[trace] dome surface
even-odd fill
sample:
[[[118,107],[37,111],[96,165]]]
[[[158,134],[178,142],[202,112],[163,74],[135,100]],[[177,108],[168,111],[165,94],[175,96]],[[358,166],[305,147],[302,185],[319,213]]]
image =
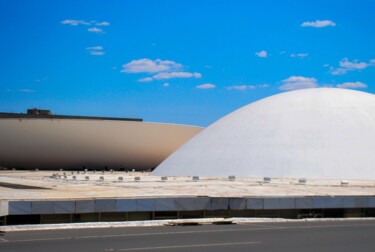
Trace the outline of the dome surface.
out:
[[[186,143],[160,164],[152,175],[177,176],[199,176],[222,177],[233,175],[240,177],[270,177],[341,179],[375,179],[375,95],[363,92],[343,89],[329,88],[316,88],[287,92],[269,97],[250,104],[241,108],[217,121],[202,131]]]

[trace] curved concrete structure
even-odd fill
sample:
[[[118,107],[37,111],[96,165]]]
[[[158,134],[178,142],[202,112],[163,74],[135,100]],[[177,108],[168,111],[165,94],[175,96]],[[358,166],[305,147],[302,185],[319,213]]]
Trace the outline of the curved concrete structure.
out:
[[[266,98],[248,105],[226,116],[202,131],[161,163],[153,173],[155,175],[193,175],[221,177],[231,175],[247,177],[272,177],[342,179],[375,179],[375,95],[358,91],[330,88],[319,88],[294,91],[280,94]]]
[[[90,169],[102,169],[106,167],[110,169],[132,169],[141,170],[154,168],[163,160],[185,142],[200,131],[201,127],[169,124],[151,123],[136,121],[125,121],[85,119],[54,119],[38,118],[32,119],[26,118],[10,119],[2,118],[0,122],[0,165],[9,168],[70,169],[80,169],[84,167]]]

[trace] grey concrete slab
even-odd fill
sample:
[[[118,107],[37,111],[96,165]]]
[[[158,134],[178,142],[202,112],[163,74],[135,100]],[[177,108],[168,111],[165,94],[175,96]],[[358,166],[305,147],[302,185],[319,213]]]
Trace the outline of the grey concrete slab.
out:
[[[32,213],[31,208],[31,201],[13,201],[9,202],[9,215],[27,215]]]
[[[117,212],[130,212],[135,211],[137,210],[136,203],[136,199],[119,199],[116,201],[117,207]]]
[[[212,198],[211,201],[211,210],[228,210],[229,208],[229,198]]]
[[[90,213],[95,212],[95,200],[79,200],[81,201],[76,201],[76,213]]]
[[[174,211],[176,210],[175,205],[175,199],[173,198],[160,198],[156,199],[156,211]]]
[[[310,209],[314,208],[314,198],[312,197],[297,197],[295,200],[296,208],[299,209]]]
[[[9,202],[7,201],[0,201],[0,216],[5,216],[9,214]]]
[[[53,210],[54,214],[71,214],[75,213],[76,206],[76,202],[74,201],[55,201],[54,204],[54,208]]]
[[[33,214],[53,214],[53,201],[33,201],[31,204],[32,215]]]
[[[229,201],[229,208],[232,210],[245,210],[247,206],[247,199],[245,198],[230,198]]]
[[[262,198],[247,198],[247,209],[252,209],[257,210],[264,209],[264,199]]]
[[[156,207],[156,199],[152,198],[147,198],[149,199],[137,199],[136,202],[136,210],[139,211],[155,211]]]
[[[117,200],[115,199],[100,199],[95,201],[95,208],[96,212],[116,212],[117,210]]]

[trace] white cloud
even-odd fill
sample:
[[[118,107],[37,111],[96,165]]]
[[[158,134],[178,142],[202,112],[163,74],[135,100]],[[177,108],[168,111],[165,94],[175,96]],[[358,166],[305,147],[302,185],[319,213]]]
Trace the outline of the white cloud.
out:
[[[243,91],[247,90],[247,87],[249,86],[245,85],[236,85],[232,86],[228,86],[227,89],[230,90],[236,90]]]
[[[232,86],[228,86],[227,89],[230,90],[237,90],[239,91],[252,90],[256,88],[256,86],[252,85],[236,85]]]
[[[61,21],[61,24],[75,26],[82,25],[86,25],[103,26],[109,26],[110,24],[110,23],[106,21],[98,22],[94,20],[90,21],[80,20],[74,20],[69,19]]]
[[[182,65],[170,60],[163,60],[159,59],[153,60],[146,58],[142,58],[144,59],[135,60],[123,65],[123,69],[122,72],[131,73],[150,73],[165,72],[177,70],[182,68]]]
[[[308,22],[304,22],[300,25],[303,27],[310,27],[321,28],[329,26],[336,26],[336,23],[330,20],[315,20],[317,21]]]
[[[201,78],[202,76],[201,74],[196,72],[192,73],[188,72],[162,72],[157,74],[151,77],[154,79],[159,80],[165,79],[180,78]]]
[[[335,85],[337,86],[335,87],[342,88],[349,88],[353,89],[358,88],[367,88],[367,84],[360,82],[356,81],[358,82],[347,82]]]
[[[349,71],[360,70],[364,69],[370,66],[372,66],[372,60],[370,60],[370,63],[363,62],[359,62],[358,60],[349,61],[348,58],[344,58],[339,62],[339,66],[341,66],[337,68],[333,67],[330,68],[332,76],[333,75],[341,75],[345,74]]]
[[[142,78],[137,81],[139,82],[149,82],[153,81],[153,78],[151,77],[144,77],[146,78]]]
[[[371,65],[375,65],[375,59],[371,59],[370,62]]]
[[[101,46],[91,46],[93,47],[88,47],[85,49],[90,50],[101,50],[105,49]]]
[[[166,82],[166,83],[163,84],[163,87],[169,87],[170,85],[170,84]]]
[[[42,82],[48,80],[48,77],[42,77],[44,78],[40,78],[33,80],[36,82]]]
[[[344,59],[340,61],[339,65],[343,68],[350,70],[354,70],[363,69],[368,67],[368,64],[364,62],[358,62],[358,60],[355,60],[351,62],[347,59],[349,58],[344,58]]]
[[[35,91],[36,90],[26,89],[19,89],[18,92],[27,93],[34,93]]]
[[[94,27],[92,27],[88,29],[89,32],[98,33],[103,33],[103,30],[100,28]]]
[[[347,73],[347,70],[342,68],[337,68],[331,67],[330,70],[331,70],[331,74],[334,75],[342,75]]]
[[[105,52],[101,51],[89,51],[90,55],[99,56],[105,55]]]
[[[83,20],[65,20],[61,21],[61,24],[74,26],[83,25],[91,25],[91,23],[89,22],[87,22]]]
[[[305,77],[301,76],[292,76],[282,81],[284,84],[278,88],[281,90],[294,90],[308,88],[314,88],[318,87],[317,80],[314,78]]]
[[[90,55],[99,56],[101,56],[105,54],[104,50],[103,52],[104,48],[105,47],[99,46],[94,46],[90,47],[87,47],[86,49]]]
[[[260,85],[238,85],[228,86],[227,89],[230,90],[238,90],[238,91],[253,90],[259,88],[266,88],[270,86],[267,84],[262,84]]]
[[[61,24],[73,26],[83,25],[90,26],[109,26],[110,24],[108,21],[98,22],[94,20],[90,21],[80,20],[72,20],[68,19],[66,20],[61,21]],[[90,27],[87,31],[95,33],[104,33],[103,29],[102,28],[94,27]]]
[[[301,58],[301,59],[306,57],[310,54],[306,53],[299,53],[295,54],[294,53],[290,54],[290,57],[294,58],[295,57]]]
[[[214,84],[208,83],[204,83],[206,84],[203,84],[196,86],[196,88],[201,89],[212,89],[216,87],[216,85]]]
[[[95,22],[95,25],[98,26],[108,26],[111,24],[108,22],[104,21],[102,22]]]
[[[315,78],[304,77],[302,76],[292,76],[282,81],[284,84],[278,88],[281,90],[292,90],[308,88],[328,87],[347,88],[353,89],[360,88],[366,88],[369,86],[368,85],[362,82],[357,81],[355,82],[346,82],[339,84],[334,85],[328,84],[320,84],[320,86]]]
[[[263,50],[259,52],[255,52],[255,53],[258,57],[265,58],[268,56],[268,55],[267,51]]]
[[[146,58],[142,58],[144,59],[134,60],[122,66],[123,68],[120,72],[133,73],[142,73],[153,74],[153,75],[142,78],[137,81],[142,82],[149,82],[155,80],[165,80],[175,78],[200,78],[203,76],[197,72],[192,72],[180,71],[183,69],[183,65],[170,60],[163,60],[159,59],[153,60]]]

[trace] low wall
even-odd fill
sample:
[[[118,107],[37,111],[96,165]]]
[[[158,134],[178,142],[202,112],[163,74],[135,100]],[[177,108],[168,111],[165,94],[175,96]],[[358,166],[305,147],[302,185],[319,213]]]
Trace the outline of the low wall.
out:
[[[201,211],[224,210],[271,210],[294,209],[332,209],[363,208],[375,208],[375,196],[338,196],[334,197],[324,196],[309,196],[307,197],[254,197],[232,198],[222,197],[218,198],[214,197],[187,197],[165,198],[149,198],[127,199],[103,199],[81,200],[67,200],[61,201],[57,200],[35,201],[0,201],[0,216],[15,215],[56,214],[69,214],[117,212],[147,212],[170,211]]]

